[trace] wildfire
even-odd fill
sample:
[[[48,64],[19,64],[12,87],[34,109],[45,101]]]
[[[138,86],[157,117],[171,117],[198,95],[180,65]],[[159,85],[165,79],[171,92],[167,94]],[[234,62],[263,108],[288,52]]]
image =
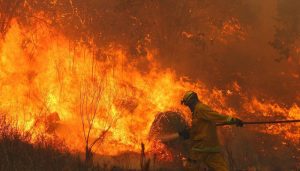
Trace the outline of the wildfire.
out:
[[[138,64],[142,63],[140,58],[134,59],[129,58],[127,53],[121,46],[112,44],[107,47],[103,47],[96,52],[91,48],[73,43],[56,31],[40,25],[37,33],[21,26],[16,22],[14,22],[0,46],[0,109],[1,113],[11,117],[18,122],[18,126],[24,130],[30,130],[34,133],[46,133],[50,135],[56,135],[64,140],[70,149],[83,151],[85,143],[84,136],[90,135],[90,143],[101,136],[101,140],[97,145],[97,153],[109,155],[115,155],[125,151],[140,152],[140,142],[147,143],[149,129],[153,120],[158,112],[170,110],[181,110],[189,119],[188,110],[179,104],[182,94],[187,90],[195,90],[203,101],[211,105],[214,109],[227,114],[236,115],[236,110],[226,106],[226,93],[218,89],[209,90],[200,82],[192,83],[186,78],[177,76],[175,72],[170,69],[162,69],[155,59],[155,50],[148,50],[146,58],[148,65],[139,70]],[[251,113],[255,113],[274,118],[273,113],[282,118],[299,118],[300,109],[296,104],[290,109],[282,107],[277,104],[262,103],[255,99],[243,105]],[[281,134],[290,139],[296,140],[300,138],[299,129],[288,126],[267,128],[267,133]],[[223,34],[240,30],[239,26],[233,21],[232,26],[225,24]],[[240,87],[235,81],[234,86],[234,91],[240,91]]]
[[[18,121],[18,126],[25,130],[31,130],[35,132],[45,132],[50,135],[55,134],[64,139],[71,149],[78,150],[84,149],[82,122],[86,126],[93,120],[90,136],[92,142],[103,131],[107,130],[98,152],[111,155],[117,154],[123,151],[140,151],[139,142],[146,142],[150,126],[157,112],[177,108],[182,94],[191,85],[181,80],[177,80],[175,73],[170,70],[161,70],[153,57],[154,53],[149,51],[147,58],[149,71],[140,72],[135,64],[140,61],[130,61],[121,47],[114,45],[101,49],[101,56],[95,56],[91,50],[84,46],[76,46],[75,50],[70,49],[71,43],[60,34],[53,35],[54,30],[49,30],[43,26],[41,32],[33,33],[19,26],[15,21],[1,45],[0,71],[1,99],[1,112],[13,118]],[[34,39],[30,37],[35,34]]]

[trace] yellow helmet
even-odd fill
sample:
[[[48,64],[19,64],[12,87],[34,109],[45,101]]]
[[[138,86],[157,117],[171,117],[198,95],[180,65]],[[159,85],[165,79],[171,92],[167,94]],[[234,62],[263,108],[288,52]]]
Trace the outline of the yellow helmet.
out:
[[[182,102],[181,100],[181,104],[182,104],[186,105],[191,103],[193,99],[194,100],[197,99],[198,101],[198,97],[197,94],[193,91],[187,91],[183,97]]]

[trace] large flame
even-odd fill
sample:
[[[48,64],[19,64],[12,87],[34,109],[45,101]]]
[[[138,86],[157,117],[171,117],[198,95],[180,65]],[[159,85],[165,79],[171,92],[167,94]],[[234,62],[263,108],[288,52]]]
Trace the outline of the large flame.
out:
[[[147,55],[141,58],[129,58],[127,53],[121,46],[112,44],[93,51],[95,48],[73,43],[56,31],[40,25],[34,31],[20,26],[17,22],[13,22],[0,46],[0,112],[10,117],[18,122],[17,126],[24,130],[30,130],[37,133],[46,133],[50,135],[57,135],[64,140],[71,149],[83,151],[85,143],[84,134],[88,134],[87,127],[90,121],[93,126],[90,133],[90,143],[100,136],[102,131],[108,131],[97,145],[96,151],[101,154],[115,155],[125,151],[140,152],[140,142],[148,142],[148,132],[152,122],[158,112],[169,110],[181,110],[189,119],[188,110],[179,104],[181,97],[186,90],[195,90],[203,101],[209,104],[220,112],[236,116],[237,110],[226,106],[226,98],[231,95],[231,91],[211,90],[207,89],[201,82],[191,83],[187,78],[177,76],[175,72],[170,69],[163,69],[155,59],[155,50],[148,50]],[[255,116],[264,116],[263,119],[299,119],[300,109],[296,104],[290,108],[267,102],[261,102],[255,98],[243,104],[244,109]],[[289,125],[283,126],[270,126],[265,129],[266,133],[279,134],[288,139],[296,141],[300,139],[299,129]],[[240,28],[233,19],[233,26],[224,25],[224,34]],[[236,81],[233,85],[233,91],[241,91]]]
[[[139,71],[137,67],[138,60],[129,60],[122,48],[115,45],[100,49],[102,55],[97,57],[91,49],[84,46],[75,45],[71,48],[71,43],[61,35],[50,34],[54,31],[41,26],[40,32],[33,33],[21,27],[15,21],[1,45],[1,67],[0,72],[1,84],[1,112],[6,114],[18,121],[18,126],[26,130],[56,134],[63,138],[71,148],[78,150],[84,149],[82,122],[87,126],[91,116],[95,113],[93,124],[90,137],[92,142],[103,130],[110,128],[99,149],[99,153],[116,154],[122,151],[139,151],[140,143],[147,141],[148,131],[157,112],[178,107],[182,92],[190,85],[176,78],[175,73],[170,70],[160,70],[153,57],[155,53],[149,51],[147,57],[148,65],[144,72]],[[110,145],[114,147],[103,148]]]

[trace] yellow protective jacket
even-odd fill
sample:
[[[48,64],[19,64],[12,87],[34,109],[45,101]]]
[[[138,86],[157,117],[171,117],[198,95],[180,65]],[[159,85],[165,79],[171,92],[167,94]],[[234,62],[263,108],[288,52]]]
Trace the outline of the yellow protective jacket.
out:
[[[215,123],[218,122],[228,122],[233,118],[230,116],[224,115],[214,111],[211,108],[204,104],[200,102],[199,101],[196,105],[194,110],[192,114],[192,125],[190,130],[191,150],[195,152],[195,151],[202,152],[220,152],[220,146],[217,134],[216,126]]]

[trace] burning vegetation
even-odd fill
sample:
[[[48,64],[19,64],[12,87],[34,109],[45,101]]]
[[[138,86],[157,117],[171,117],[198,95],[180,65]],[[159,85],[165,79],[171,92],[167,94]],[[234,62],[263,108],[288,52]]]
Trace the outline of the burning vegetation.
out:
[[[7,142],[21,141],[27,147],[40,150],[42,156],[49,146],[50,154],[60,157],[65,163],[57,166],[74,165],[83,170],[86,165],[99,164],[99,169],[159,169],[164,168],[181,170],[183,165],[179,162],[185,155],[185,142],[177,141],[167,145],[153,139],[154,131],[171,132],[171,128],[176,130],[190,124],[190,112],[179,103],[185,91],[192,90],[197,92],[200,100],[208,104],[218,112],[239,117],[246,121],[256,121],[300,119],[300,69],[300,35],[300,3],[296,0],[276,0],[244,2],[239,0],[230,0],[204,1],[192,0],[187,2],[178,0],[153,1],[91,0],[51,0],[47,1],[31,0],[0,0],[0,116],[1,148],[6,149]],[[296,170],[300,168],[300,123],[251,126],[243,128],[219,127],[220,137],[224,147],[224,152],[232,170]],[[1,150],[1,156],[8,156],[9,161],[15,161],[5,150]],[[79,154],[85,160],[84,164],[70,154]],[[42,143],[52,145],[40,147]],[[76,170],[73,166],[65,169]],[[1,163],[11,163],[1,159]],[[52,158],[51,162],[61,159]],[[19,138],[7,138],[11,135]],[[1,169],[12,169],[8,166]],[[15,167],[16,171],[23,167]]]

